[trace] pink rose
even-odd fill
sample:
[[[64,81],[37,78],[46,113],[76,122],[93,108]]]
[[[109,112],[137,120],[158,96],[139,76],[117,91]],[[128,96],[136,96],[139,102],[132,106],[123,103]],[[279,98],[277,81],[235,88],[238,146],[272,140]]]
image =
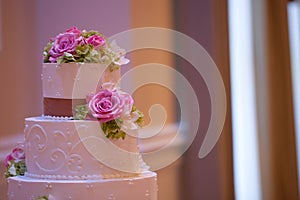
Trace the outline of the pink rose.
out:
[[[6,156],[5,163],[5,164],[6,169],[9,165],[9,162],[13,160],[14,160],[14,159],[11,154],[10,154]]]
[[[129,94],[125,93],[115,90],[111,91],[106,89],[104,89],[92,97],[88,103],[89,109],[92,115],[96,118],[101,122],[106,122],[119,118],[124,114],[128,112],[128,107],[132,108],[133,103],[133,99],[132,98]]]
[[[24,150],[23,145],[21,147],[21,145],[13,149],[12,154],[11,152],[11,156],[15,159],[13,160],[21,160],[25,159],[25,154]]]
[[[7,167],[9,166],[9,162],[13,161],[18,162],[25,159],[25,153],[23,144],[21,144],[19,145],[13,149],[11,153],[6,157],[5,162],[5,166]]]
[[[78,29],[76,28],[78,27],[73,27],[71,28],[66,30],[66,32],[73,33],[76,35],[77,35],[78,38],[80,36],[82,32]]]
[[[65,52],[72,53],[74,52],[78,43],[78,36],[75,34],[71,32],[67,32],[65,33],[59,34],[55,39],[55,40],[50,50],[49,49],[50,59],[49,57],[50,62],[56,62],[57,58],[63,55]]]
[[[77,36],[77,40],[79,45],[83,45],[87,44],[84,37],[82,35],[81,37],[82,31],[78,29],[76,28],[78,27],[73,27],[70,29],[66,30],[66,32],[73,33]]]
[[[106,42],[104,38],[98,35],[94,35],[90,36],[90,37],[86,39],[87,44],[90,44],[94,46],[95,48],[100,47],[104,45],[105,45]]]

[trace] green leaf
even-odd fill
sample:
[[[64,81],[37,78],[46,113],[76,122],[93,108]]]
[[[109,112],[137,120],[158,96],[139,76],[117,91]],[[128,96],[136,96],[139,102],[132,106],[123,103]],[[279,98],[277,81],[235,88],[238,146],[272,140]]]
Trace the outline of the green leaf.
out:
[[[5,173],[4,173],[6,178],[16,176],[24,176],[25,173],[27,169],[26,168],[25,160],[21,160],[17,162],[13,161],[12,160],[8,167],[5,171]],[[9,171],[9,169],[12,167],[14,167],[16,171],[16,174],[11,174]]]
[[[101,123],[101,127],[104,133],[107,138],[115,139],[119,139],[120,138],[125,139],[126,135],[127,134],[123,131],[121,129],[119,125],[122,123],[121,119],[115,119],[117,120],[112,120],[107,122]]]
[[[112,72],[119,69],[120,67],[120,66],[113,63],[112,62],[109,66],[110,73],[111,72]]]
[[[131,113],[132,112],[137,112],[139,116],[139,117],[135,122],[138,126],[142,127],[144,123],[144,116],[143,112],[142,112],[139,110],[134,106],[133,105]]]
[[[21,160],[23,161],[19,161],[17,164],[16,162],[15,166],[17,174],[18,175],[24,176],[25,174],[26,169],[25,160]]]
[[[64,63],[75,62],[76,61],[73,55],[67,52],[64,52],[63,56],[61,56],[57,59],[57,63],[62,64],[60,63]]]
[[[82,31],[82,34],[81,34],[84,38],[88,38],[93,35],[98,35],[104,37],[106,39],[103,34],[98,31],[90,30],[91,31],[86,32],[88,31]]]
[[[45,63],[49,63],[50,62],[49,59],[50,57],[49,52],[53,44],[53,42],[49,42],[45,47],[43,53],[44,61]]]
[[[79,45],[81,46],[77,46],[76,51],[77,56],[79,57],[88,55],[93,48],[93,46],[91,45]]]
[[[82,120],[86,119],[86,117],[89,111],[88,106],[87,104],[82,104],[84,105],[79,105],[75,106],[74,111],[75,109],[74,119],[77,120]]]
[[[41,196],[35,199],[36,200],[48,200],[48,197],[44,195],[45,196]]]

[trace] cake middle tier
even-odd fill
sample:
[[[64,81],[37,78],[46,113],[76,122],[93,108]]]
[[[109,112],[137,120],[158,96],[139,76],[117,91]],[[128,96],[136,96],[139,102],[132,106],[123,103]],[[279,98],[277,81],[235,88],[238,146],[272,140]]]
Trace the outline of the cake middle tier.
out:
[[[97,179],[123,177],[135,176],[141,172],[145,166],[139,153],[137,135],[137,131],[127,132],[125,139],[114,140],[106,138],[102,130],[98,121],[86,120],[72,120],[38,117],[25,119],[25,150],[27,171],[25,175],[34,178],[59,179]]]

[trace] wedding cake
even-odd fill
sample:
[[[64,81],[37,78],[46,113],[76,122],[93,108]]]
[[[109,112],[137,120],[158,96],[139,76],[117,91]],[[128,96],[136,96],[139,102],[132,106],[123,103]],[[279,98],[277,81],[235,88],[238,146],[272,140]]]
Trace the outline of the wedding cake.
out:
[[[17,146],[7,157],[5,162],[7,169],[5,173],[8,184],[8,200],[31,200],[46,199],[65,200],[69,199],[76,200],[88,199],[92,200],[113,199],[130,200],[157,199],[157,182],[156,173],[149,171],[147,166],[143,161],[139,151],[138,140],[138,130],[143,121],[143,114],[135,106],[131,95],[121,90],[119,85],[120,73],[120,66],[129,62],[125,57],[125,51],[118,47],[115,42],[109,42],[107,38],[97,31],[82,31],[74,27],[58,35],[48,43],[44,50],[44,62],[42,70],[42,78],[44,111],[42,116],[25,118],[25,141]]]

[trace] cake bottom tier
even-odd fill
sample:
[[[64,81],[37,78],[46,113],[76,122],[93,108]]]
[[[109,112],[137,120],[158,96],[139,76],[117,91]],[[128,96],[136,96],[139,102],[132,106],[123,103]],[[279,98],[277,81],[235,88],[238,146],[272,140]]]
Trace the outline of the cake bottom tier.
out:
[[[129,200],[157,200],[157,182],[156,173],[152,172],[146,172],[137,177],[117,179],[89,180],[50,180],[36,179],[23,176],[12,177],[8,179],[8,200],[33,200],[41,196],[46,196],[50,199],[61,200]]]

